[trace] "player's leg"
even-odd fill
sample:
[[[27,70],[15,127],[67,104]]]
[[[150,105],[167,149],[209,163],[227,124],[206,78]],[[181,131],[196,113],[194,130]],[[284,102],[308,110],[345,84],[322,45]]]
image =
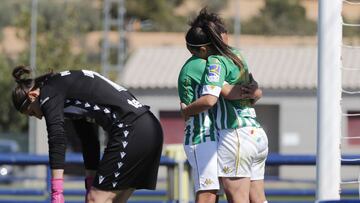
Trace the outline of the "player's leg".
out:
[[[90,203],[126,203],[130,196],[131,196],[135,189],[131,188],[117,191],[105,191],[94,188],[90,191],[89,196],[88,200],[89,202]]]
[[[252,137],[257,140],[264,140],[264,142],[258,142],[257,149],[258,147],[258,153],[254,159],[251,169],[251,179],[250,198],[250,202],[253,203],[263,203],[267,202],[266,200],[264,184],[265,163],[268,153],[267,138],[266,134],[262,128],[258,128],[252,131],[253,133]]]
[[[158,169],[161,155],[163,141],[161,125],[155,117],[150,113],[145,113],[134,121],[129,123],[125,121],[119,121],[110,131],[109,140],[95,177],[94,183],[89,195],[91,203],[120,201],[125,203],[135,189],[147,189],[154,190],[156,186]]]
[[[88,194],[93,184],[97,169],[99,164],[100,158],[100,145],[98,137],[98,128],[95,124],[87,122],[82,119],[78,120],[72,120],[73,125],[74,129],[79,136],[81,142],[82,148],[81,146],[84,161],[85,169],[85,187],[86,191],[85,198],[85,202],[88,202],[87,197],[88,199]]]
[[[222,177],[221,179],[224,186],[224,190],[228,201],[230,203],[247,203],[249,202],[250,184],[250,178],[246,177],[240,178],[234,177]]]
[[[192,169],[192,175],[194,182],[194,186],[196,194],[196,203],[216,203],[218,198],[217,193],[220,187],[217,172],[217,142],[209,140],[196,145],[185,145],[184,148],[189,162]]]
[[[85,169],[85,187],[86,191],[85,196],[85,203],[89,202],[88,201],[89,195],[89,193],[92,187],[96,173],[96,170],[91,170]]]
[[[253,180],[252,182],[251,180],[250,193],[250,202],[253,203],[262,203],[266,202],[266,198],[264,190],[264,180]]]
[[[198,203],[213,203],[217,202],[217,190],[207,190],[205,191],[198,191],[196,194],[196,198],[195,202]]]
[[[234,129],[227,129],[219,131],[218,158],[218,173],[224,188],[225,193],[227,198],[229,202],[233,203],[244,202],[249,202],[251,167],[252,160],[256,152],[256,150],[248,138],[247,139],[250,129],[246,128]]]
[[[112,191],[108,191],[100,190],[96,188],[95,189],[93,186],[88,195],[88,203],[112,203],[112,200],[116,197],[116,193]]]
[[[126,203],[127,201],[135,190],[136,189],[130,188],[126,190],[122,190],[116,193],[118,194],[114,197],[114,198],[112,202],[113,203]]]

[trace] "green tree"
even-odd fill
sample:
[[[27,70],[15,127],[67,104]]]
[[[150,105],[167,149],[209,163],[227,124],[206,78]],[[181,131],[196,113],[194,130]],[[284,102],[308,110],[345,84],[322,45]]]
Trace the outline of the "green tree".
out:
[[[202,7],[208,7],[209,10],[213,12],[217,12],[217,13],[219,12],[227,6],[228,0],[201,0],[201,3]]]
[[[77,47],[77,51],[74,51],[74,41],[81,41],[85,33],[94,29],[98,29],[100,20],[92,22],[84,22],[85,18],[80,11],[87,10],[86,15],[93,9],[92,15],[96,16],[100,19],[100,12],[98,8],[96,13],[95,8],[87,8],[86,2],[81,4],[75,3],[64,3],[61,1],[39,1],[38,20],[37,25],[38,29],[37,42],[37,53],[36,57],[37,61],[36,69],[37,75],[43,74],[49,71],[49,69],[56,71],[67,69],[85,69],[99,70],[99,56],[97,60],[92,59],[90,64],[90,59],[86,54],[82,47]],[[2,94],[2,98],[0,101],[0,132],[18,132],[27,130],[27,118],[16,111],[12,105],[11,98],[11,91],[15,85],[11,76],[12,71],[14,66],[21,64],[29,65],[30,52],[29,48],[27,48],[14,59],[9,56],[2,49],[0,57],[0,91]],[[20,3],[13,5],[18,11],[8,23],[6,27],[12,24],[21,29],[17,35],[26,42],[30,42],[30,21],[31,17],[30,4],[28,0],[28,4]]]
[[[0,12],[0,31],[3,27],[11,25],[14,23],[14,19],[16,18],[16,14],[20,12],[19,7],[20,3],[24,4],[24,1],[20,0],[3,0],[1,1]]]
[[[145,0],[132,0],[130,1],[126,1],[127,17],[129,19],[137,19],[141,21],[146,21],[151,22],[152,26],[151,30],[158,31],[183,31],[186,26],[186,19],[183,17],[174,15],[174,11],[175,7],[181,4],[184,0],[155,0],[151,1]]]
[[[3,53],[0,57],[0,87],[1,97],[0,104],[0,132],[10,132],[8,131],[16,132],[20,132],[26,129],[27,123],[27,119],[18,112],[15,109],[12,104],[11,91],[15,84],[12,80],[11,73],[14,62],[11,58],[7,57]]]
[[[242,27],[243,33],[250,34],[282,35],[314,35],[316,32],[316,23],[306,18],[306,12],[305,8],[301,6],[298,0],[267,0],[264,7],[260,11],[259,15],[256,16],[248,21],[244,23]]]
[[[80,51],[74,51],[74,41],[83,39],[85,33],[93,28],[93,25],[84,24],[79,18],[84,18],[78,14],[80,13],[77,5],[68,3],[42,1],[39,5],[39,13],[37,21],[37,34],[36,60],[37,62],[36,69],[39,74],[46,72],[50,69],[57,71],[68,69],[82,69],[87,68],[92,69],[96,69],[93,64],[87,63],[88,59],[82,47],[78,47]],[[29,9],[25,7],[17,18],[16,25],[20,28],[26,28],[25,33],[30,33],[30,20],[31,14]],[[19,62],[24,64],[28,64],[30,50],[26,50],[20,55]],[[30,41],[30,35],[26,35],[22,38],[27,41]],[[99,65],[99,61],[95,65]]]

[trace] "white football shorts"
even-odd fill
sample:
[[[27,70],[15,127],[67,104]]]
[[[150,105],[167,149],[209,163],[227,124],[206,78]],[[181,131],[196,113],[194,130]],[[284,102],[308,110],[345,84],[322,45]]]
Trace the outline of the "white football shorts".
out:
[[[218,173],[219,177],[250,177],[251,180],[260,180],[264,179],[265,166],[265,162],[268,154],[268,140],[266,134],[262,128],[250,127],[243,127],[236,129],[225,129],[219,131],[218,154]]]
[[[219,180],[217,172],[218,172],[217,168],[218,162],[217,164],[218,159],[217,154],[217,142],[213,141],[205,142],[195,145],[185,145],[184,148],[187,158],[191,166],[192,170],[192,175],[194,182],[195,192],[207,190],[219,190],[220,188]]]

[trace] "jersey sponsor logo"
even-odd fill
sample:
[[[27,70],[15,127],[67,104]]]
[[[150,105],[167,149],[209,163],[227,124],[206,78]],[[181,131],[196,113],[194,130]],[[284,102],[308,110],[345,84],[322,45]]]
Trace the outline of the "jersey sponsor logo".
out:
[[[231,167],[225,166],[224,166],[222,170],[222,171],[224,174],[228,174],[232,172],[233,171]]]
[[[128,104],[129,104],[135,107],[135,108],[139,108],[143,106],[140,102],[135,99],[129,100],[128,98],[127,100]]]
[[[208,186],[214,184],[214,181],[210,180],[212,179],[207,178],[206,179],[203,183],[204,186]]]
[[[210,82],[218,82],[220,78],[220,74],[221,68],[219,65],[215,64],[211,64],[208,68],[209,70],[208,77]]]
[[[256,113],[254,108],[247,108],[243,109],[236,109],[237,115],[241,117],[245,117],[256,118]]]

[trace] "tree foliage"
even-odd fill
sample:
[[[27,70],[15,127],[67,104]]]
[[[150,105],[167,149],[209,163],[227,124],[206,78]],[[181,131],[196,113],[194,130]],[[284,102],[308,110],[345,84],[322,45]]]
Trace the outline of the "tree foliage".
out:
[[[81,41],[83,38],[86,32],[97,27],[96,23],[88,24],[79,19],[84,18],[84,16],[80,15],[79,8],[80,6],[84,10],[91,10],[89,9],[84,9],[87,5],[82,3],[82,5],[58,2],[58,3],[43,1],[39,6],[39,14],[37,20],[37,42],[36,53],[37,69],[40,74],[50,69],[56,70],[73,69],[79,69],[90,66],[87,62],[86,55],[81,51],[83,47],[77,47],[80,51],[74,51],[74,41]],[[25,33],[30,33],[30,20],[31,14],[29,9],[24,8],[23,12],[17,17],[16,26],[20,28],[26,28]],[[30,50],[28,49],[21,54],[19,61],[25,64],[29,61]],[[30,34],[23,36],[25,41],[30,41]],[[93,14],[96,14],[95,10]]]
[[[256,34],[279,35],[314,35],[316,32],[316,23],[306,18],[306,12],[305,8],[301,6],[298,0],[267,0],[265,4],[264,8],[261,9],[259,14],[243,24],[242,28],[244,33],[249,34]]]
[[[145,21],[150,22],[152,26],[151,30],[156,31],[183,31],[186,24],[186,19],[180,16],[174,15],[174,11],[175,7],[181,4],[185,0],[155,0],[151,1],[145,0],[133,0],[131,1],[126,1],[127,17],[130,19],[137,19],[141,21]]]
[[[45,73],[50,70],[58,71],[68,69],[85,69],[99,70],[100,58],[89,63],[89,58],[80,43],[76,43],[76,51],[74,48],[74,41],[78,42],[83,40],[85,32],[100,28],[100,10],[88,6],[85,2],[73,3],[65,3],[62,1],[39,1],[37,23],[37,27],[36,68],[37,75]],[[26,129],[27,123],[27,119],[14,109],[11,103],[11,91],[15,85],[11,76],[12,68],[19,64],[29,65],[30,57],[30,49],[28,47],[15,58],[11,58],[3,52],[0,56],[0,88],[3,98],[0,102],[0,131],[21,131]],[[31,8],[30,4],[8,4],[14,6],[18,12],[14,14],[12,19],[6,23],[10,25],[18,27],[20,31],[17,36],[30,44],[30,30]]]
[[[14,61],[10,58],[0,54],[0,90],[1,94],[0,107],[0,132],[10,132],[8,131],[16,132],[20,132],[25,130],[27,123],[27,119],[23,116],[13,107],[11,97],[11,90],[14,86],[11,75],[13,64],[14,66]]]

